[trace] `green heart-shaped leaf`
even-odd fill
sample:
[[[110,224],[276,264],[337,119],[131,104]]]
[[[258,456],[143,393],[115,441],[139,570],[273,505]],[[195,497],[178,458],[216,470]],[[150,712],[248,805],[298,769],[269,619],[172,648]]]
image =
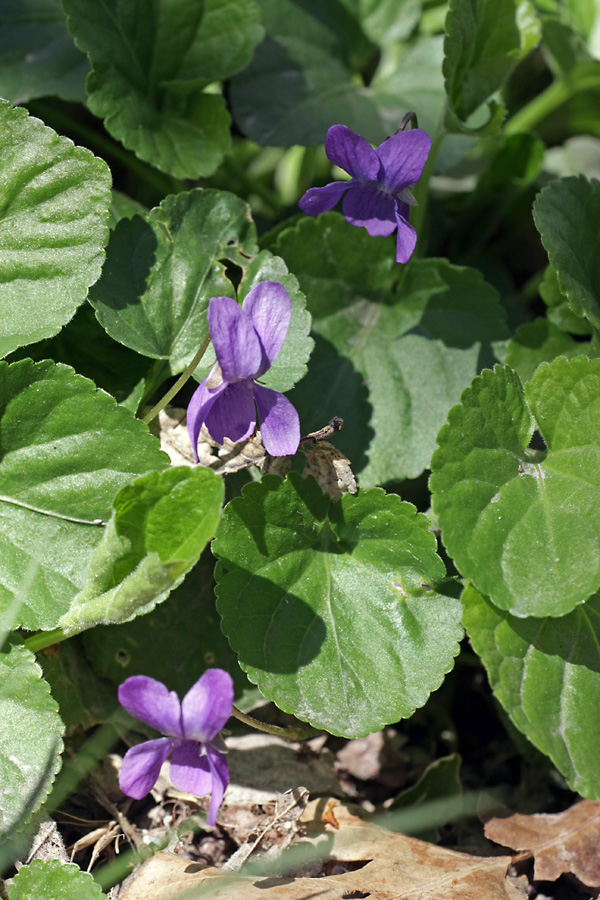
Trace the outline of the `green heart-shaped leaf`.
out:
[[[482,373],[464,393],[438,437],[439,448],[432,459],[431,488],[444,542],[460,571],[501,608],[520,616],[562,616],[584,601],[600,586],[600,360],[577,357],[569,361],[561,356],[550,365],[542,363],[525,389],[512,369],[499,367]],[[536,424],[548,451],[527,449]]]
[[[352,69],[359,71],[377,50],[366,38],[355,18],[339,0],[330,0],[325,4],[317,0],[306,0],[301,4],[288,0],[261,3],[266,35],[248,66],[231,80],[231,100],[234,119],[249,138],[262,145],[290,146],[294,144],[322,144],[329,125],[340,122],[378,142],[383,141],[387,136],[370,92],[358,85]]]
[[[218,609],[223,618],[223,629],[251,681],[284,710],[333,733],[351,737],[364,735],[412,714],[439,685],[452,666],[461,636],[459,601],[437,591],[446,574],[426,518],[398,497],[377,489],[333,503],[313,481],[292,473],[285,481],[271,475],[245,488],[242,496],[227,506],[212,548],[219,561],[216,570]]]

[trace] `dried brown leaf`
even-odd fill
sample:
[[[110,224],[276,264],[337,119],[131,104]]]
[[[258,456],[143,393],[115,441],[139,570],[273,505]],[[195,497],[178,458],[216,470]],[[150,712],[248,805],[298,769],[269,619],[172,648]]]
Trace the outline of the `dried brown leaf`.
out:
[[[231,474],[253,465],[261,466],[267,455],[258,432],[246,441],[236,444],[226,438],[223,445],[217,444],[210,436],[205,426],[201,428],[198,444],[198,453],[201,465],[212,469],[219,474]],[[168,454],[173,465],[183,465],[192,466],[196,465],[194,454],[187,430],[186,419],[186,410],[173,407],[168,407],[159,413],[158,419],[153,420],[150,426],[151,431],[159,437],[162,449]]]
[[[309,798],[309,791],[303,787],[296,787],[278,796],[273,816],[269,817],[266,822],[249,835],[247,839],[228,860],[222,868],[232,871],[237,871],[248,859],[254,853],[263,849],[263,859],[268,852],[270,858],[276,859],[285,848],[289,846],[297,831],[297,823],[305,809]],[[270,846],[261,848],[267,836],[271,838]]]
[[[333,500],[338,500],[346,493],[357,493],[357,487],[349,459],[335,447],[326,441],[321,441],[317,443],[302,443],[300,449],[306,458],[306,465],[302,475],[312,475],[324,492],[330,495]]]
[[[198,453],[200,464],[222,475],[231,474],[252,466],[259,466],[263,474],[273,474],[284,477],[290,469],[291,457],[270,457],[265,451],[259,431],[245,441],[236,444],[225,437],[223,445],[215,443],[203,424],[198,441]],[[306,458],[305,477],[308,473],[315,478],[323,490],[336,500],[348,492],[356,494],[357,488],[348,458],[323,438],[332,435],[342,427],[342,420],[336,417],[324,428],[303,438],[300,447]],[[168,455],[173,465],[196,466],[195,457],[186,427],[186,409],[166,406],[150,424],[150,430],[160,439],[161,447]]]
[[[159,852],[143,866],[121,900],[183,900],[183,896],[216,900],[341,900],[351,897],[367,896],[372,900],[526,900],[525,885],[505,877],[510,857],[483,858],[455,852],[392,832],[361,819],[356,810],[336,801],[322,799],[310,804],[303,816],[309,841],[328,861],[320,868],[319,877],[255,876],[223,872],[213,868],[200,869],[185,859]],[[339,830],[323,823],[322,817],[325,809],[334,809]]]
[[[535,859],[534,880],[554,881],[565,873],[571,873],[588,887],[600,887],[600,855],[597,850],[600,845],[600,801],[583,800],[562,813],[556,814],[513,815],[504,819],[495,818],[490,820],[485,827],[485,834],[490,840],[518,851],[528,851]]]

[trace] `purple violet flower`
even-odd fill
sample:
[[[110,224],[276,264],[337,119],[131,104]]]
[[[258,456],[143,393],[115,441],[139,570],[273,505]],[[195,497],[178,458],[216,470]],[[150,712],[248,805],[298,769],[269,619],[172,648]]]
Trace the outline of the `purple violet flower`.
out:
[[[418,182],[428,157],[432,141],[424,131],[417,129],[398,132],[374,149],[366,140],[343,125],[334,125],[328,131],[325,142],[325,150],[329,160],[352,176],[351,181],[333,182],[323,187],[309,189],[299,201],[300,210],[310,215],[317,215],[333,208],[344,193],[343,214],[349,223],[358,227],[365,227],[371,236],[388,236],[397,229],[397,243],[396,262],[407,263],[415,248],[417,236],[415,229],[408,223],[409,207],[417,204],[409,189]]]
[[[231,714],[233,706],[233,684],[231,676],[222,669],[209,669],[201,676],[180,702],[177,694],[155,679],[144,676],[131,676],[118,688],[119,701],[128,713],[140,721],[163,733],[166,737],[144,742],[129,749],[125,754],[119,779],[121,790],[128,796],[138,799],[145,797],[156,783],[162,765],[172,751],[170,770],[171,781],[177,789],[200,796],[212,794],[206,824],[213,826],[229,780],[224,741],[219,733]]]
[[[233,299],[225,297],[212,298],[209,305],[208,322],[217,362],[192,396],[187,413],[188,432],[198,462],[197,445],[200,431],[203,423],[214,441],[222,445],[225,437],[236,443],[246,439],[255,431],[258,411],[262,441],[270,456],[292,456],[298,449],[300,438],[299,415],[288,399],[277,391],[262,386],[255,381],[271,367],[282,346],[288,331],[291,314],[291,301],[284,286],[277,282],[265,281],[255,285],[246,296],[241,307]]]

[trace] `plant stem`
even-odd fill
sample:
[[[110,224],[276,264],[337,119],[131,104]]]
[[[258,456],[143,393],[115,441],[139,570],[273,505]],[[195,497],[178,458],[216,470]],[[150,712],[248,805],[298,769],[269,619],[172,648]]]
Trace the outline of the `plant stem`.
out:
[[[256,729],[279,737],[287,741],[300,741],[308,739],[324,733],[323,731],[316,729],[309,725],[303,725],[284,727],[269,724],[258,720],[242,712],[235,705],[232,712],[232,716],[247,725]]]
[[[207,335],[201,345],[197,353],[192,361],[178,379],[156,405],[141,420],[148,425],[167,405],[170,401],[179,391],[191,376],[200,362],[210,343],[210,336]]]
[[[533,130],[537,125],[562,105],[578,93],[600,86],[600,73],[597,66],[592,66],[589,72],[579,73],[574,79],[568,76],[557,79],[510,118],[504,129],[504,134],[509,135]]]
[[[62,641],[66,637],[62,629],[58,628],[51,631],[43,632],[39,632],[24,640],[24,643],[26,648],[33,652],[37,652]]]
[[[429,195],[429,182],[434,170],[435,160],[446,133],[445,129],[441,128],[433,140],[428,159],[423,171],[421,178],[413,191],[418,200],[418,205],[415,207],[411,216],[411,222],[419,237],[427,210]],[[417,241],[417,245],[414,256],[419,257],[424,249],[424,241]]]

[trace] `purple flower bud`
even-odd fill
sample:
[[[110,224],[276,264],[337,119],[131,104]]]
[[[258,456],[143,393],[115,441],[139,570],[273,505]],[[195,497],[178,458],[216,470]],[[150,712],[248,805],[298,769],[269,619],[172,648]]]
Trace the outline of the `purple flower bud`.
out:
[[[134,676],[127,679],[118,689],[119,701],[128,713],[140,721],[163,733],[165,737],[144,742],[129,749],[125,755],[119,779],[122,793],[140,800],[147,795],[157,781],[162,765],[172,751],[170,771],[171,781],[177,789],[200,796],[211,795],[207,824],[213,826],[229,780],[229,775],[224,744],[219,732],[230,716],[233,708],[233,681],[228,673],[220,669],[210,669],[205,672],[180,702],[176,693],[168,690],[161,682],[147,676]]]
[[[208,318],[210,333],[217,358],[217,363],[192,396],[187,413],[187,427],[197,460],[197,441],[203,423],[216,443],[222,444],[225,437],[237,443],[248,438],[255,431],[258,411],[262,441],[270,456],[293,455],[298,449],[300,438],[299,417],[293,405],[280,393],[257,384],[255,380],[261,376],[271,367],[285,340],[291,316],[291,301],[283,285],[277,282],[265,281],[254,286],[245,298],[241,307],[232,298],[220,297],[210,299]]]
[[[344,194],[343,213],[349,223],[358,227],[365,227],[371,236],[387,236],[397,230],[397,243],[396,262],[407,263],[415,248],[417,235],[408,221],[410,206],[417,204],[409,190],[420,178],[430,151],[431,140],[425,132],[419,129],[398,132],[374,149],[366,140],[343,125],[334,125],[328,131],[324,147],[329,160],[352,176],[350,181],[331,183],[323,187],[309,189],[299,201],[300,210],[310,215],[317,215],[333,208]]]

